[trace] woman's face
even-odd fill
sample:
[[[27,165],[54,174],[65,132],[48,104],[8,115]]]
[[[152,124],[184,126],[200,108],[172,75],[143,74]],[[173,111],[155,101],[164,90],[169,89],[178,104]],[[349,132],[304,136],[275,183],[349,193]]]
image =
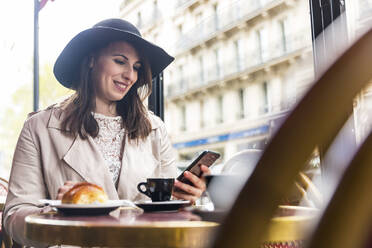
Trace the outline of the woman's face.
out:
[[[96,88],[96,106],[104,104],[110,104],[123,98],[138,79],[138,71],[142,65],[139,59],[137,52],[132,45],[126,42],[119,41],[111,43],[106,47],[99,51],[100,52],[91,58],[90,65],[92,70],[91,74],[93,82]]]

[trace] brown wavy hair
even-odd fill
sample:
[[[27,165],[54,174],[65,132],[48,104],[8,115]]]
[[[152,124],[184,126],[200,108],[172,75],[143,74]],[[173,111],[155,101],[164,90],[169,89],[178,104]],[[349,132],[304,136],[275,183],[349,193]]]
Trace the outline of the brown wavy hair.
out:
[[[123,118],[123,124],[129,139],[137,142],[146,138],[150,133],[152,127],[147,115],[147,110],[143,103],[144,99],[151,94],[152,85],[151,70],[150,66],[145,56],[143,51],[132,43],[139,55],[142,65],[138,72],[138,78],[136,82],[122,99],[117,102],[116,107],[117,113]],[[99,132],[99,126],[92,114],[95,109],[95,86],[91,79],[91,69],[89,65],[90,56],[86,56],[81,63],[79,79],[74,85],[75,92],[63,106],[67,110],[67,114],[62,123],[63,130],[69,130],[74,134],[78,134],[82,139],[86,139],[89,135],[93,137],[97,136]],[[102,49],[110,44],[107,44],[99,49]]]

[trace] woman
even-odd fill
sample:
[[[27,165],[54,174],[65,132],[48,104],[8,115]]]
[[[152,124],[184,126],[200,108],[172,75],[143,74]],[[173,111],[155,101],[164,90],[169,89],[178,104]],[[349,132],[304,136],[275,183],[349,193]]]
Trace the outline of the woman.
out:
[[[134,201],[144,199],[144,195],[137,191],[137,184],[149,177],[174,177],[178,175],[175,165],[175,156],[163,123],[159,118],[147,111],[143,104],[143,99],[150,94],[152,77],[156,76],[173,61],[172,57],[159,47],[143,39],[135,26],[123,20],[117,19],[110,19],[101,22],[77,35],[69,42],[56,61],[53,72],[61,84],[76,91],[74,95],[65,101],[33,114],[27,119],[21,132],[14,155],[7,200],[4,213],[4,223],[7,233],[18,243],[32,245],[23,235],[24,219],[29,214],[47,211],[39,206],[38,199],[61,199],[62,195],[77,182],[86,181],[102,186],[110,199],[128,199]],[[194,202],[205,189],[205,182],[188,172],[184,175],[195,185],[191,186],[177,181],[175,185],[185,193],[174,192],[173,197]],[[202,171],[209,174],[209,168],[202,166]]]

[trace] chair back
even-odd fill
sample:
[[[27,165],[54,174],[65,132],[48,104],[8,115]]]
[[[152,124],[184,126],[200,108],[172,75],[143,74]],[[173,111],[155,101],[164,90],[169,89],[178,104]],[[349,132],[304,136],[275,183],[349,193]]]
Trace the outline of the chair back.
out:
[[[372,198],[370,197],[372,185],[372,156],[371,152],[372,144],[372,132],[362,145],[343,175],[341,180],[316,229],[310,241],[309,248],[325,247],[329,248],[344,247],[366,247],[365,245],[370,241],[369,248],[372,244],[370,239],[372,219]]]
[[[10,247],[9,242],[10,241],[9,238],[2,229],[2,212],[6,199],[6,198],[8,191],[8,181],[5,179],[0,177],[0,204],[1,208],[0,213],[0,242],[1,246]]]
[[[5,198],[8,192],[8,184],[9,184],[7,180],[3,178],[0,177],[0,196],[5,196]]]
[[[235,154],[230,158],[227,160],[222,169],[221,173],[226,174],[233,173],[242,173],[246,176],[249,177],[249,176],[253,171],[263,151],[258,149],[245,149]]]

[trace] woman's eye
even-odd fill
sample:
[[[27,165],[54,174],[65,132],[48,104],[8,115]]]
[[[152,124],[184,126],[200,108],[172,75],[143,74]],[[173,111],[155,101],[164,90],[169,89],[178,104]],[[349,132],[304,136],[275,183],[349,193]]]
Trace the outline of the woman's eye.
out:
[[[126,63],[125,62],[121,60],[115,59],[115,61],[114,59],[115,63],[122,65]]]
[[[142,67],[134,67],[134,70],[138,72],[141,68]]]

